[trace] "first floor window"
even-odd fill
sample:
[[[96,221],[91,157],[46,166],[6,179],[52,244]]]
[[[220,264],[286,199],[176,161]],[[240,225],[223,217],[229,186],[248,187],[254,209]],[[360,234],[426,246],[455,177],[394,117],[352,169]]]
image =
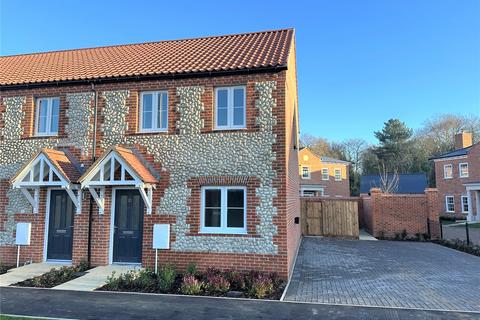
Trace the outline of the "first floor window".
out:
[[[447,165],[444,165],[444,177],[445,179],[449,179],[453,177],[453,168],[451,164]]]
[[[329,180],[329,173],[328,168],[323,168],[322,171],[322,180]]]
[[[150,132],[167,131],[168,121],[168,95],[167,91],[151,91],[147,92],[142,92],[140,100],[140,132]]]
[[[335,180],[337,181],[341,181],[342,177],[341,176],[341,169],[335,169],[335,173],[334,171],[335,176]]]
[[[465,178],[469,176],[468,163],[460,163],[459,166],[459,177],[461,178]]]
[[[215,129],[240,129],[246,127],[246,90],[244,86],[237,86],[235,87],[220,87],[215,89]]]
[[[310,168],[306,166],[303,166],[302,169],[302,178],[305,179],[309,179],[310,177]]]
[[[57,135],[58,133],[59,112],[60,106],[60,98],[38,98],[36,105],[36,136],[48,136]]]
[[[202,187],[202,217],[201,232],[212,233],[247,233],[246,222],[246,187],[221,187],[213,186],[211,187]]]
[[[463,196],[461,197],[462,203],[462,213],[468,213],[469,211],[468,197],[467,196]]]
[[[446,211],[449,212],[455,212],[454,197],[455,196],[447,196],[445,197],[446,205]]]

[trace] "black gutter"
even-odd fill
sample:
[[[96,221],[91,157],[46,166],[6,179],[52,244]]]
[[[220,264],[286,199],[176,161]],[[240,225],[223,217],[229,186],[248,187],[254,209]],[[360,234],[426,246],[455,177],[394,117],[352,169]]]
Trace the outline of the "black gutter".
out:
[[[50,82],[31,83],[7,85],[0,85],[0,89],[3,90],[24,89],[49,86],[64,86],[68,85],[97,84],[122,82],[152,80],[167,80],[191,78],[196,78],[220,76],[243,75],[248,74],[276,72],[287,70],[287,65],[278,65],[280,66],[243,69],[215,71],[168,74],[140,75],[103,78],[78,80],[70,80]]]
[[[93,126],[92,149],[92,164],[96,161],[96,144],[97,118],[98,94],[94,83],[91,83],[91,89],[94,93],[94,121]],[[92,234],[93,212],[93,197],[90,193],[89,202],[88,225],[87,253],[87,261],[89,266],[91,266],[91,250]]]

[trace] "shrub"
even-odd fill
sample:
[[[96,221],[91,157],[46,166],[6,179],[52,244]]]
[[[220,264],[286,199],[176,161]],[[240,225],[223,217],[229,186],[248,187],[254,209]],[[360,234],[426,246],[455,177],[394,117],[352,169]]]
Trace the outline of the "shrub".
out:
[[[230,287],[232,290],[239,291],[244,291],[246,287],[246,283],[244,275],[236,271],[228,271],[224,273],[226,278],[230,283]]]
[[[168,263],[160,270],[158,277],[159,277],[158,282],[158,287],[161,292],[166,293],[170,292],[173,288],[177,274],[173,265]]]
[[[76,266],[64,266],[58,269],[53,268],[45,274],[17,283],[16,285],[21,286],[30,287],[51,288],[66,282],[74,279],[81,276],[77,273],[85,271],[88,269],[88,264],[82,263]]]
[[[229,281],[224,278],[224,276],[215,274],[213,275],[208,276],[205,285],[205,289],[208,294],[217,295],[222,295],[226,294],[229,290],[230,289],[230,285]]]
[[[253,281],[249,292],[251,296],[256,298],[259,299],[264,299],[268,294],[272,293],[273,289],[273,285],[272,281],[268,276],[262,275],[258,275]]]
[[[480,256],[480,246],[472,244],[468,244],[466,243],[468,242],[457,239],[453,240],[440,240],[436,241],[436,243],[467,253],[478,256]]]
[[[183,294],[190,295],[197,295],[201,293],[203,286],[203,282],[202,282],[195,278],[195,276],[191,275],[187,275],[183,277],[183,280],[180,288],[180,292]]]
[[[140,270],[136,272],[133,284],[132,285],[143,292],[155,292],[157,287],[157,281],[156,276],[152,271],[148,269],[143,269],[145,270]]]
[[[195,262],[191,262],[191,264],[190,262],[186,269],[186,274],[193,275],[195,275],[197,272],[197,266]]]

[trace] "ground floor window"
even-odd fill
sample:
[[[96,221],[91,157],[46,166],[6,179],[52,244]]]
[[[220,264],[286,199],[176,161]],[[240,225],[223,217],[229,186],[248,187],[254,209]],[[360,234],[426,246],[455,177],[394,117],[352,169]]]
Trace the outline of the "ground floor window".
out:
[[[449,212],[455,212],[454,197],[455,196],[446,196],[445,199],[446,207],[446,211]]]
[[[216,233],[243,234],[247,232],[246,223],[246,188],[230,186],[226,187],[214,186],[202,188],[201,231],[207,233]]]
[[[462,213],[468,213],[469,211],[468,197],[467,196],[463,196],[461,197],[462,207]]]
[[[301,196],[306,197],[311,197],[324,196],[324,190],[323,188],[307,189],[303,189],[302,187],[301,192]]]

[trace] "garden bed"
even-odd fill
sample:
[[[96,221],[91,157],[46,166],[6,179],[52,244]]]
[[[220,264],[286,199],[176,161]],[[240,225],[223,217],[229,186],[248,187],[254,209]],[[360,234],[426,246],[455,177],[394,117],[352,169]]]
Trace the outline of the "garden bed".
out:
[[[96,290],[107,291],[136,292],[193,295],[242,298],[263,299],[279,300],[287,283],[275,273],[270,274],[253,271],[248,272],[226,271],[221,271],[210,267],[206,272],[197,272],[194,265],[189,266],[185,273],[177,273],[172,265],[165,265],[157,274],[149,269],[139,270],[131,270],[126,273],[119,275],[113,274],[108,279],[106,285]]]
[[[5,265],[1,263],[0,264],[0,275],[7,273],[7,271],[13,268],[15,268],[15,266],[13,265]]]
[[[58,269],[53,268],[49,271],[40,276],[29,279],[13,284],[13,286],[27,287],[48,288],[52,288],[59,285],[77,278],[85,274],[85,273],[89,268],[86,263],[81,263],[76,266],[65,266]]]
[[[459,239],[453,240],[441,239],[443,240],[437,240],[433,241],[433,242],[453,249],[477,256],[480,256],[480,246],[473,244],[467,244],[467,242]]]

